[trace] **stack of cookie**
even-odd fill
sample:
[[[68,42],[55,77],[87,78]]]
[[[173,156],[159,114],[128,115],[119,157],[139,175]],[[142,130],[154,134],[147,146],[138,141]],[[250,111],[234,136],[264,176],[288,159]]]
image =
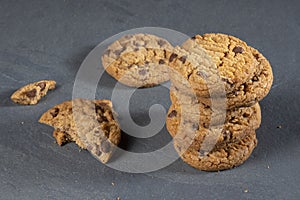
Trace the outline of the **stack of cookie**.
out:
[[[169,110],[166,122],[168,131],[174,138],[174,145],[176,150],[184,161],[192,166],[201,170],[210,171],[215,171],[227,169],[240,165],[250,156],[257,143],[255,130],[260,126],[261,120],[260,105],[257,103],[264,98],[268,93],[272,84],[273,78],[271,66],[265,57],[255,49],[247,45],[246,43],[235,37],[222,34],[206,34],[202,36],[198,35],[188,40],[180,47],[176,47],[170,56],[168,65],[173,69],[170,75],[171,84],[170,93],[172,104]]]

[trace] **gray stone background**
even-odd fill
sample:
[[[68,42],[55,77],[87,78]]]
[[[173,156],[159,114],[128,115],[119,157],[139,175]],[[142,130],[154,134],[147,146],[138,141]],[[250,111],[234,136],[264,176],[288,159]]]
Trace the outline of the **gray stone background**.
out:
[[[299,88],[300,78],[299,57],[300,33],[299,13],[300,1],[294,0],[231,1],[227,0],[213,1],[189,1],[167,0],[139,1],[135,0],[113,1],[109,0],[93,1],[57,1],[27,1],[1,0],[0,6],[0,199],[115,199],[119,196],[122,200],[131,199],[285,199],[298,199],[300,195],[300,153]],[[82,151],[74,144],[69,144],[63,147],[54,144],[51,127],[36,123],[41,114],[53,105],[72,98],[72,90],[77,70],[85,57],[98,43],[115,34],[128,29],[145,26],[155,26],[173,29],[191,36],[211,32],[221,32],[231,34],[239,37],[260,50],[272,63],[275,80],[271,92],[261,103],[263,118],[261,127],[257,132],[259,144],[248,161],[243,165],[232,170],[215,173],[202,172],[194,169],[179,160],[167,167],[155,172],[144,174],[133,174],[121,172],[107,167],[96,160],[87,151]],[[13,104],[9,99],[12,92],[24,84],[41,79],[55,79],[58,83],[58,88],[35,106],[22,106]],[[131,111],[133,117],[139,125],[149,124],[148,107],[158,102],[167,108],[170,104],[167,90],[159,87],[138,91],[131,98]],[[123,148],[132,151],[151,151],[164,145],[171,138],[164,128],[157,136],[143,140],[124,135]],[[116,82],[106,74],[99,83],[98,97],[110,98],[110,89]]]

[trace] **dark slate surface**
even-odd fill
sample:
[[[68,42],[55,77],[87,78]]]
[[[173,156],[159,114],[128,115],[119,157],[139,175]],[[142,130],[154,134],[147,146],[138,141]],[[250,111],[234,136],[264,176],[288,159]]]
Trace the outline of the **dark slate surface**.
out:
[[[100,1],[20,1],[9,0],[0,2],[0,162],[0,199],[115,199],[119,196],[122,200],[129,199],[265,199],[298,199],[300,195],[300,157],[299,84],[300,26],[299,1],[266,0],[240,1],[181,1],[173,0],[137,1],[133,0],[119,1],[104,0]],[[143,174],[132,174],[118,171],[101,164],[85,151],[80,152],[77,146],[73,144],[60,147],[53,143],[52,128],[37,123],[39,116],[53,105],[72,98],[72,89],[76,74],[84,58],[98,43],[115,34],[128,29],[145,26],[155,26],[169,28],[185,33],[191,36],[197,33],[220,32],[236,35],[261,51],[272,63],[275,79],[271,92],[261,103],[263,118],[261,128],[257,131],[259,144],[250,159],[242,166],[232,170],[215,173],[208,173],[195,170],[179,160],[167,167],[155,172]],[[9,97],[14,90],[29,82],[45,78],[58,80],[58,89],[51,93],[36,106],[19,106],[10,102]],[[167,91],[158,87],[145,91],[137,92],[132,99],[132,115],[139,124],[148,124],[147,108],[154,103],[159,103],[167,107],[169,103]],[[139,140],[130,142],[129,150],[136,151],[149,148],[150,144]],[[114,80],[106,75],[101,82],[107,85],[114,84]],[[155,149],[163,144],[164,140],[156,140]],[[170,139],[164,128],[161,133],[166,140]],[[104,91],[100,96],[109,98],[109,91]]]

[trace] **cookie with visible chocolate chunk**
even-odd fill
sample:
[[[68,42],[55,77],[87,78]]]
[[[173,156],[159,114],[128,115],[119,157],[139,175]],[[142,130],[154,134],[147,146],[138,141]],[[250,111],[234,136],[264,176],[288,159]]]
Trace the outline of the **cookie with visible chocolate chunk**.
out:
[[[167,58],[166,54],[172,51],[172,45],[166,40],[157,36],[149,34],[144,34],[140,33],[140,34],[125,35],[118,40],[109,45],[106,51],[102,56],[102,64],[108,74],[109,74],[117,80],[124,84],[128,86],[135,87],[151,87],[159,84],[169,80],[168,71]]]
[[[121,136],[119,125],[113,114],[112,103],[108,100],[94,100],[76,99],[71,101],[67,101],[57,105],[50,109],[41,116],[39,122],[49,125],[55,128],[53,135],[59,145],[61,145],[72,141],[82,148],[88,150],[97,158],[102,162],[105,163],[109,160],[116,146],[119,144]]]
[[[256,70],[254,74],[251,79],[239,86],[236,90],[226,94],[226,100],[227,108],[230,109],[236,107],[245,106],[249,106],[254,104],[262,100],[269,92],[271,88],[273,81],[273,75],[271,66],[268,60],[257,50],[251,47],[250,47],[253,55],[259,64],[256,66]],[[209,106],[211,104],[211,98],[201,98],[200,96],[199,101]],[[214,98],[215,102],[222,101],[222,99],[215,99]]]
[[[195,168],[206,171],[217,171],[229,169],[240,165],[246,161],[249,157],[257,144],[256,134],[253,129],[247,136],[239,141],[226,143],[222,146],[215,148],[208,152],[202,149],[201,145],[196,148],[192,147],[184,151],[180,151],[181,147],[182,146],[180,142],[174,142],[174,146],[183,161]]]
[[[222,34],[218,34],[212,33],[210,34],[204,34],[203,36],[197,35],[182,44],[182,48],[188,51],[193,52],[202,56],[205,54],[209,55],[211,61],[215,64],[215,68],[217,68],[217,75],[219,76],[219,80],[214,80],[215,78],[212,73],[215,73],[205,66],[200,67],[197,72],[192,73],[189,78],[192,85],[197,85],[196,90],[199,96],[204,97],[208,97],[211,95],[209,89],[215,89],[214,86],[209,84],[221,80],[225,87],[226,94],[235,91],[244,83],[252,79],[254,74],[257,70],[258,61],[255,58],[252,53],[252,49],[243,41],[233,36]],[[203,79],[207,82],[208,86],[202,85]]]
[[[176,46],[173,50],[173,53],[169,57],[169,63],[170,69],[169,73],[171,84],[181,92],[189,96],[201,97],[208,94],[216,96],[220,96],[225,95],[225,89],[224,85],[221,80],[218,69],[212,59],[203,48],[201,53],[200,50],[197,52],[188,51],[180,47]]]
[[[211,107],[211,97],[216,102],[223,102],[226,96],[227,109],[243,106],[250,106],[263,99],[269,93],[273,80],[272,68],[268,60],[257,50],[249,46],[244,42],[232,36],[221,34],[205,34],[203,37],[198,35],[186,41],[182,47],[187,51],[180,50],[182,55],[186,53],[188,62],[184,63],[175,57],[170,64],[174,72],[170,73],[171,81],[175,89],[185,96],[187,102],[201,102]],[[233,74],[233,66],[239,66]]]
[[[55,81],[51,80],[42,80],[37,82],[31,83],[22,87],[13,93],[11,97],[11,100],[16,103],[26,105],[32,105],[37,104],[42,97],[46,95],[49,90],[51,90],[55,89],[56,83]]]
[[[172,120],[178,123],[182,120],[186,122],[190,122],[197,123],[200,127],[207,128],[218,125],[223,124],[230,123],[234,123],[255,129],[259,127],[261,123],[261,112],[259,104],[257,102],[254,106],[246,107],[235,108],[230,110],[222,109],[214,109],[202,103],[193,104],[187,103],[181,100],[177,93],[170,90],[170,97],[172,104],[169,109],[169,115],[167,119],[167,123],[168,125],[168,120]]]
[[[228,142],[235,142],[247,136],[252,130],[256,130],[260,126],[261,122],[261,113],[259,104],[258,103],[253,106],[249,107],[243,107],[232,110],[227,110],[227,112],[220,115],[225,115],[222,124],[208,126],[203,126],[203,124],[206,125],[202,120],[207,120],[208,125],[210,119],[213,121],[212,117],[219,117],[217,113],[215,114],[208,110],[204,111],[205,112],[200,111],[200,117],[195,114],[194,111],[187,109],[191,107],[187,105],[172,104],[169,109],[166,121],[166,125],[167,129],[175,141],[185,140],[186,147],[191,146],[189,145],[199,146],[205,139],[211,143],[217,146],[221,145]],[[204,113],[212,113],[206,117]]]

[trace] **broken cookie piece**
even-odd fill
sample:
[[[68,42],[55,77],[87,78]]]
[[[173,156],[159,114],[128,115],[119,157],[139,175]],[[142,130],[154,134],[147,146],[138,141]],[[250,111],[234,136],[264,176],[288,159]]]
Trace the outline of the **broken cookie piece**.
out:
[[[49,125],[55,128],[53,135],[59,145],[62,145],[69,142],[75,142],[80,147],[89,151],[103,163],[108,162],[115,148],[119,144],[121,137],[121,132],[118,123],[114,117],[111,100],[96,100],[74,99],[76,100],[67,101],[53,107],[43,114],[38,122]]]
[[[47,94],[48,90],[52,90],[55,88],[56,82],[53,80],[42,80],[37,82],[31,83],[22,87],[13,93],[10,99],[16,103],[26,105],[33,105],[38,103],[41,98]]]

